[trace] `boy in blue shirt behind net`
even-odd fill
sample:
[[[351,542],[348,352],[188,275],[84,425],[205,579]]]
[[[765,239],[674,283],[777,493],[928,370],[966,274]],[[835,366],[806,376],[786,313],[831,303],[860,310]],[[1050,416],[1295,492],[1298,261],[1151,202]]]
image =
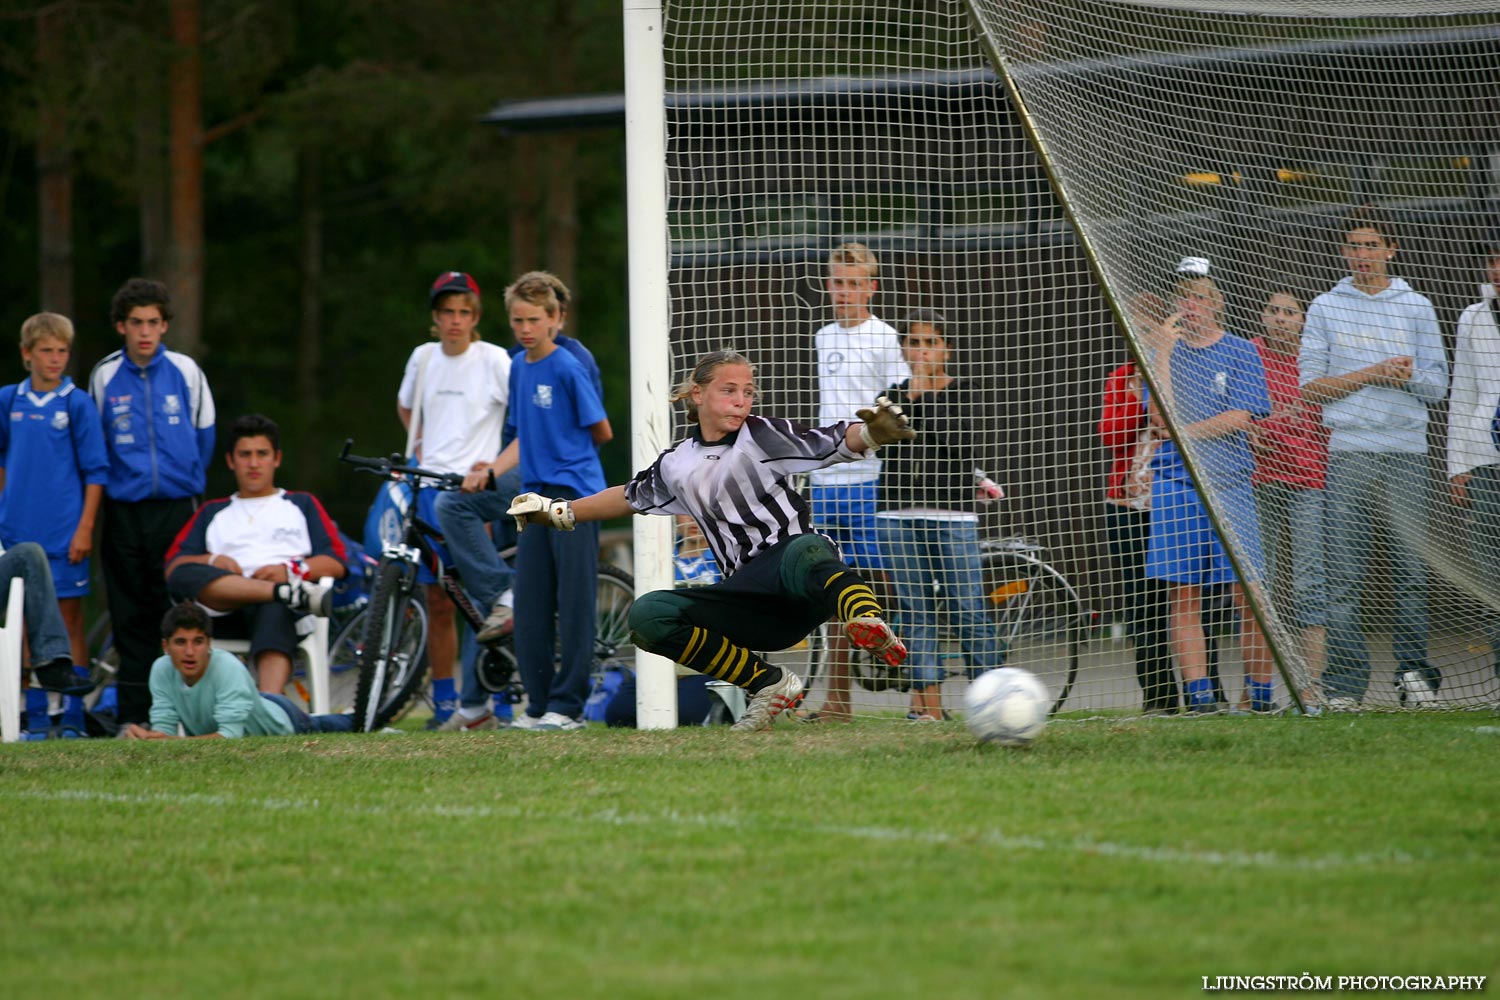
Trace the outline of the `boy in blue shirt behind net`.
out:
[[[1264,638],[1246,600],[1245,589],[1263,578],[1260,534],[1251,483],[1254,461],[1248,442],[1253,421],[1270,415],[1270,398],[1259,353],[1251,342],[1228,333],[1220,324],[1225,302],[1204,258],[1189,257],[1180,264],[1175,288],[1176,312],[1170,322],[1178,335],[1156,373],[1181,438],[1186,440],[1200,481],[1195,486],[1176,439],[1162,426],[1163,443],[1153,459],[1150,535],[1145,572],[1148,578],[1167,582],[1170,599],[1169,631],[1191,713],[1217,711],[1212,679],[1207,674],[1207,642],[1202,620],[1204,588],[1229,585],[1238,614],[1242,658],[1246,671],[1245,701],[1253,712],[1272,712],[1272,665]],[[1196,486],[1210,490],[1241,557],[1248,579],[1238,578]],[[1151,400],[1152,421],[1162,424],[1158,401]]]

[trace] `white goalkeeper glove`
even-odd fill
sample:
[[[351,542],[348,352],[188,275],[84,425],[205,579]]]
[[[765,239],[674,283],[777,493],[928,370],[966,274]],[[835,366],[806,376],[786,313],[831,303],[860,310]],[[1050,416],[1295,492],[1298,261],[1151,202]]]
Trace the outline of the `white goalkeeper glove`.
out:
[[[877,396],[875,408],[860,408],[855,415],[863,422],[860,428],[860,434],[868,451],[873,451],[886,444],[914,438],[917,433],[909,426],[909,420],[899,406],[884,393]]]
[[[519,493],[514,499],[507,512],[516,520],[518,530],[523,530],[529,524],[542,524],[558,530],[572,531],[575,526],[575,518],[570,501],[563,499],[547,499],[537,493]]]

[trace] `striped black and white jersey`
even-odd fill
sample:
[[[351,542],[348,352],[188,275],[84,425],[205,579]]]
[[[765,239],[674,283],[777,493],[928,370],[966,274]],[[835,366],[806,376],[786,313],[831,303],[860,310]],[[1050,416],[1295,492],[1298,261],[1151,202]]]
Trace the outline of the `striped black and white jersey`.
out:
[[[749,415],[739,430],[712,444],[705,443],[697,433],[662,454],[649,468],[639,473],[625,488],[626,501],[638,513],[685,514],[694,518],[726,575],[735,571],[750,559],[786,538],[812,531],[808,503],[786,483],[791,475],[868,457],[850,450],[843,442],[849,421],[812,429],[785,419]]]

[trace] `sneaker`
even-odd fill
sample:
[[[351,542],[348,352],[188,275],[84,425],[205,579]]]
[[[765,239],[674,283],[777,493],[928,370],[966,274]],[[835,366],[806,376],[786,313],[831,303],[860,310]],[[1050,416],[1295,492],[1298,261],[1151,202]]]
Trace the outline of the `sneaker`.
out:
[[[331,612],[332,588],[323,586],[310,580],[295,578],[277,586],[277,598],[287,605],[294,612],[310,613],[319,617],[329,617]]]
[[[536,722],[535,729],[542,731],[572,731],[585,729],[587,724],[581,717],[576,718],[555,712],[547,712]]]
[[[873,654],[881,659],[890,667],[896,668],[906,659],[907,649],[883,619],[872,615],[851,620],[845,624],[845,631],[852,644]]]
[[[41,688],[69,695],[82,695],[91,692],[95,685],[87,675],[80,677],[75,671],[71,656],[65,655],[40,664],[34,664],[32,668],[34,677]]]
[[[1399,700],[1402,705],[1417,708],[1427,708],[1436,705],[1437,701],[1435,686],[1431,683],[1423,670],[1411,669],[1400,674],[1397,680]]]
[[[438,732],[454,732],[469,733],[493,730],[500,728],[498,721],[492,712],[488,711],[476,718],[467,718],[460,712],[454,711],[449,718],[434,729]]]
[[[1351,713],[1360,711],[1360,704],[1357,699],[1345,696],[1339,697],[1330,697],[1327,701],[1326,707],[1329,712]]]
[[[914,711],[910,711],[905,715],[908,721],[919,723],[928,723],[940,721],[931,714],[923,713],[918,713]]]
[[[1210,715],[1219,714],[1221,710],[1220,704],[1214,701],[1199,703],[1192,703],[1187,706],[1186,713],[1190,715]]]
[[[510,728],[528,731],[536,731],[540,729],[541,717],[532,716],[524,712],[515,716],[511,724]]]
[[[802,700],[804,693],[804,682],[794,673],[784,670],[781,679],[768,685],[750,697],[745,713],[730,729],[737,731],[755,731],[769,727],[779,713],[794,709]],[[874,619],[883,629],[884,623]]]
[[[476,635],[476,641],[482,644],[491,643],[504,637],[513,631],[514,623],[514,613],[511,607],[496,603],[484,621],[481,629]]]

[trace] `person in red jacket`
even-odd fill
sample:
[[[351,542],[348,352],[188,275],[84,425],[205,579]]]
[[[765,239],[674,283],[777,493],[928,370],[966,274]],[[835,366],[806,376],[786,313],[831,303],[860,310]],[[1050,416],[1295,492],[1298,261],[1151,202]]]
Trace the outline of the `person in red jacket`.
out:
[[[1268,585],[1272,588],[1278,608],[1288,609],[1284,617],[1301,630],[1302,652],[1311,681],[1316,684],[1325,664],[1327,600],[1324,551],[1325,515],[1325,481],[1329,458],[1329,432],[1322,422],[1321,406],[1304,402],[1298,383],[1298,355],[1306,309],[1304,298],[1289,283],[1283,282],[1268,288],[1261,315],[1263,334],[1253,340],[1260,351],[1272,404],[1272,415],[1256,424],[1250,440],[1257,464],[1252,479],[1257,509],[1260,515]]]
[[[1134,645],[1136,676],[1142,692],[1142,708],[1150,714],[1169,714],[1178,711],[1180,693],[1173,665],[1168,625],[1168,589],[1165,582],[1146,578],[1145,563],[1150,526],[1151,461],[1160,439],[1148,420],[1142,377],[1133,359],[1113,370],[1105,380],[1102,413],[1096,430],[1113,457],[1105,497],[1105,517],[1110,550],[1122,583],[1127,627]],[[1175,338],[1174,318],[1168,316],[1166,303],[1153,293],[1143,293],[1130,302],[1130,322],[1136,332],[1150,338],[1143,345],[1149,356],[1164,347],[1168,349]]]

